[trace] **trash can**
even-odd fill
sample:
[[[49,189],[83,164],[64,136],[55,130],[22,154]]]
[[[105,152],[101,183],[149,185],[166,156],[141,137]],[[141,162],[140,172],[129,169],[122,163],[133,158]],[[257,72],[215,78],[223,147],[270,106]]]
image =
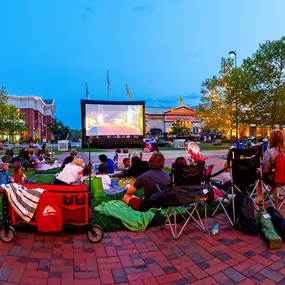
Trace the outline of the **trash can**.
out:
[[[185,139],[177,139],[175,140],[174,141],[174,148],[185,148]]]

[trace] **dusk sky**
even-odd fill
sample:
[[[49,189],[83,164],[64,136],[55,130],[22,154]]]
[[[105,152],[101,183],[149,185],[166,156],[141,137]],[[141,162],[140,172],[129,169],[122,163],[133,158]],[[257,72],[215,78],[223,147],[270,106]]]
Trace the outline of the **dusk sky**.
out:
[[[237,64],[241,63],[243,59],[255,52],[259,44],[268,40],[276,40],[285,35],[284,15],[285,7],[285,0],[239,0],[235,1],[223,0],[97,0],[2,0],[0,3],[1,53],[0,85],[6,86],[9,94],[18,95],[33,95],[40,96],[44,99],[56,99],[56,117],[72,128],[81,128],[80,99],[85,99],[85,82],[87,80],[91,99],[106,100],[106,73],[108,69],[111,83],[110,100],[126,100],[125,85],[127,81],[133,100],[146,100],[147,106],[156,106],[175,107],[179,105],[178,96],[182,97],[187,105],[197,105],[199,101],[201,82],[219,71],[221,57],[227,57],[230,50],[237,50]]]

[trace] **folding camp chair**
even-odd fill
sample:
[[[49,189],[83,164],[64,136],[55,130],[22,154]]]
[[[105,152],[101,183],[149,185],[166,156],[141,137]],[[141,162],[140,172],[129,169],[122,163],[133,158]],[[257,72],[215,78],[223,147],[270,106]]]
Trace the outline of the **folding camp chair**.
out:
[[[207,197],[203,197],[198,199],[193,199],[193,201],[189,204],[172,205],[165,209],[166,216],[166,220],[165,225],[170,226],[171,232],[175,241],[179,238],[186,226],[193,220],[202,230],[202,231],[207,232]],[[201,191],[203,191],[204,195],[209,194],[209,185],[203,185],[204,180],[205,176],[205,161],[201,161],[194,165],[182,166],[176,166],[173,163],[172,172],[172,178],[174,186],[184,186],[188,187],[190,192],[193,185],[192,190],[201,190],[201,188],[205,188]],[[198,210],[198,205],[202,205],[204,207],[205,219],[205,224],[202,220]],[[178,232],[177,214],[181,215],[184,220],[184,223]],[[171,222],[171,218],[173,215],[173,222]],[[185,216],[188,214],[188,217]]]
[[[247,193],[252,200],[256,208],[259,209],[254,200],[253,197],[257,189],[258,185],[260,185],[263,192],[265,191],[263,186],[262,167],[262,156],[261,158],[262,151],[260,146],[258,146],[253,148],[247,149],[232,148],[229,152],[227,157],[228,167],[210,176],[212,177],[216,176],[221,173],[227,169],[230,169],[230,183],[229,187],[226,191],[222,200],[220,200],[212,216],[214,216],[220,206],[224,212],[232,226],[234,226],[236,222],[235,211],[234,197],[237,192]],[[232,219],[229,214],[229,213],[223,204],[225,200],[231,196],[232,202]],[[250,190],[252,186],[254,190]]]

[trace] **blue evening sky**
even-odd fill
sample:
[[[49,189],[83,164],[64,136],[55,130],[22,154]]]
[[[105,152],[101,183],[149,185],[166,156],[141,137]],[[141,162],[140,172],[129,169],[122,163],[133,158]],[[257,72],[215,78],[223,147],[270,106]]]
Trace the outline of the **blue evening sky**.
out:
[[[178,96],[184,98],[184,104],[198,105],[201,82],[219,71],[221,58],[228,55],[229,50],[237,49],[238,65],[246,57],[251,55],[258,48],[258,44],[268,40],[280,39],[285,33],[284,17],[285,5],[284,0],[163,0],[7,0],[0,3],[1,53],[0,84],[6,86],[9,94],[22,95],[36,95],[46,99],[55,99],[57,108],[56,117],[72,128],[80,128],[81,123],[80,106],[80,99],[85,98],[85,82],[87,80],[91,99],[106,100],[106,71],[109,70],[111,85],[110,100],[125,100],[125,82],[128,84],[133,100],[146,100],[148,106],[159,106],[174,107],[178,106]]]

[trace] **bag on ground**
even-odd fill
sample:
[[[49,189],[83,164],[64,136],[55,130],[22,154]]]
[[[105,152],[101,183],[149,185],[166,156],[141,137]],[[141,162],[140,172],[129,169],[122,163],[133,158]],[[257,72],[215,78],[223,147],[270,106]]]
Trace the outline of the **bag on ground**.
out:
[[[95,199],[96,198],[102,198],[106,197],[106,194],[104,190],[103,185],[102,178],[100,177],[96,177],[92,179],[91,184],[91,192]]]
[[[259,212],[258,219],[260,224],[260,228],[262,233],[266,239],[269,243],[269,248],[273,250],[274,249],[280,249],[282,246],[282,240],[280,236],[277,233],[272,222],[270,214],[269,215],[265,209],[261,209]]]
[[[281,213],[274,208],[273,207],[269,207],[268,209],[267,207],[267,212],[270,214],[272,222],[274,226],[276,231],[284,241],[285,239],[285,219],[281,214]]]
[[[236,224],[235,226],[240,230],[249,235],[256,236],[254,235],[259,235],[259,230],[258,221],[255,215],[255,212],[254,205],[251,199],[246,195],[239,193],[235,196],[235,210]]]

